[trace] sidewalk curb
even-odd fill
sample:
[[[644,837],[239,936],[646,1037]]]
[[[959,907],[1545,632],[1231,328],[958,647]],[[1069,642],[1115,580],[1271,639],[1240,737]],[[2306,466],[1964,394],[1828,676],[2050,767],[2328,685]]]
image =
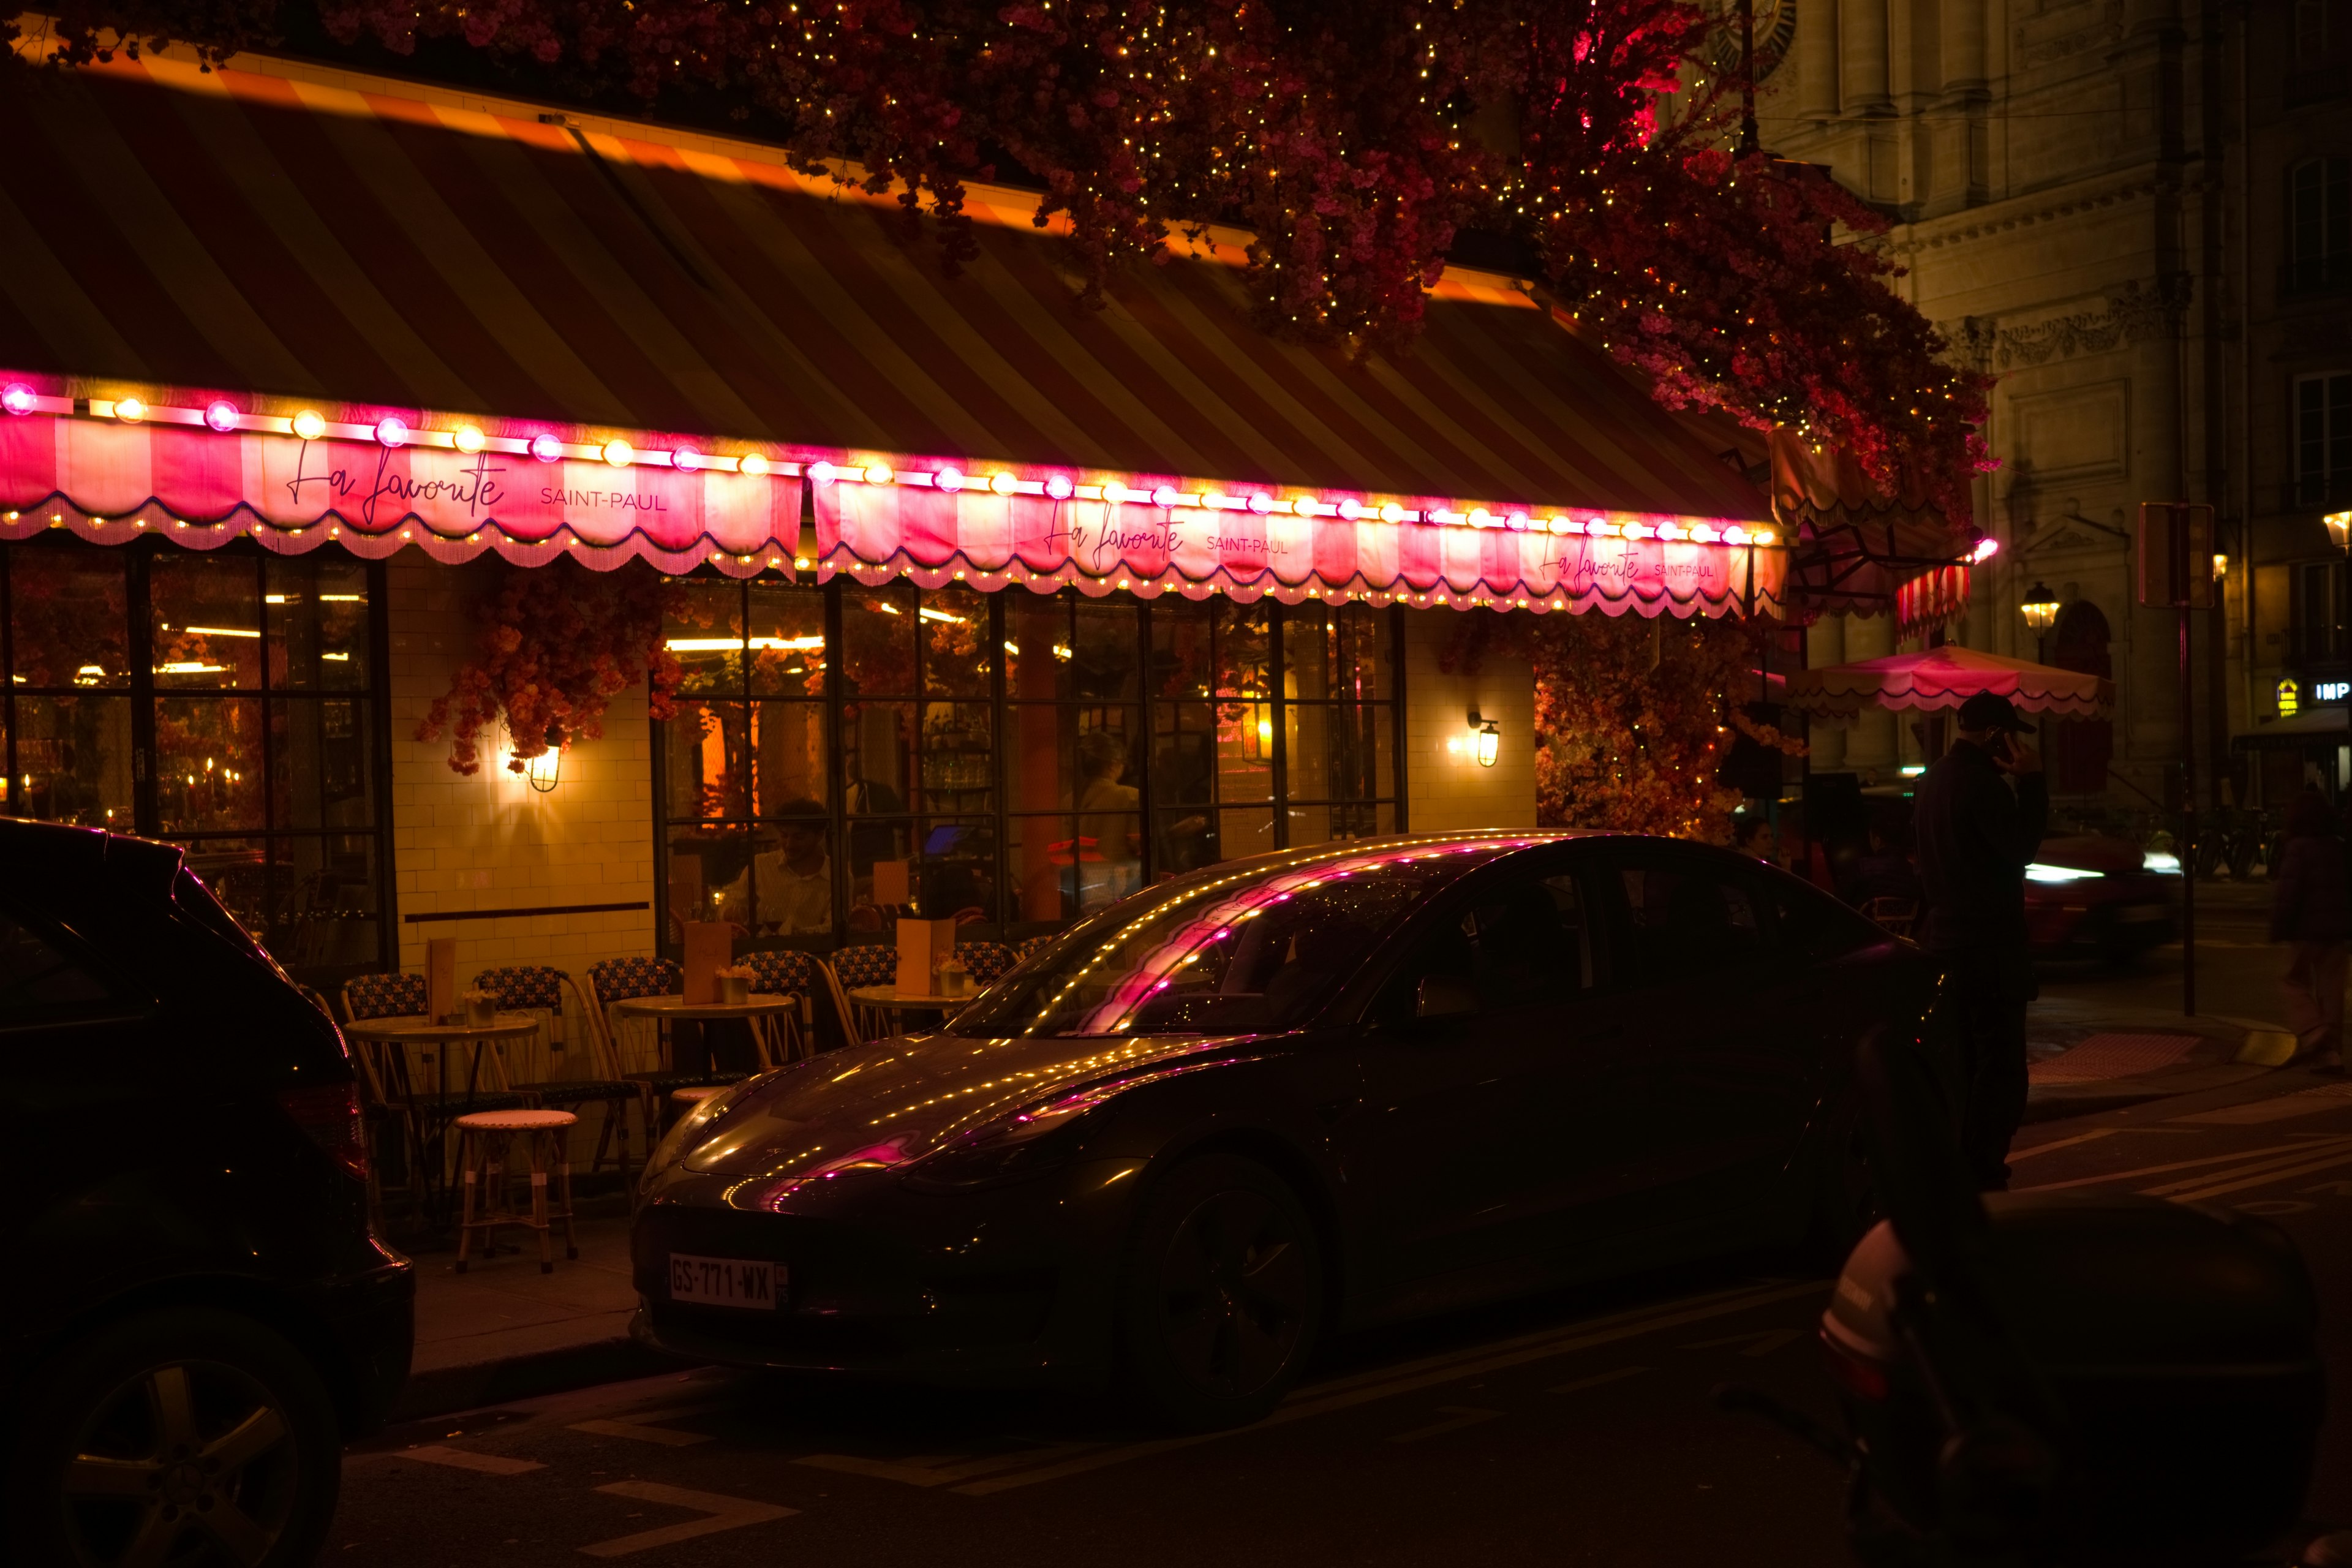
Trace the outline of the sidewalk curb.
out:
[[[2044,1087],[2038,1092],[2031,1089],[2021,1124],[2027,1125],[2099,1113],[2254,1080],[2283,1066],[2296,1044],[2294,1036],[2270,1021],[2223,1015],[2168,1016],[2134,1009],[2136,1016],[2113,1018],[2116,1032],[2145,1031],[2201,1036],[2220,1055],[2200,1049],[2173,1067],[2142,1076]],[[2226,1032],[2235,1032],[2239,1037],[2232,1043]]]
[[[391,1407],[386,1419],[394,1423],[445,1415],[486,1405],[677,1371],[698,1363],[659,1352],[629,1337],[621,1336],[486,1363],[437,1368],[411,1374]]]

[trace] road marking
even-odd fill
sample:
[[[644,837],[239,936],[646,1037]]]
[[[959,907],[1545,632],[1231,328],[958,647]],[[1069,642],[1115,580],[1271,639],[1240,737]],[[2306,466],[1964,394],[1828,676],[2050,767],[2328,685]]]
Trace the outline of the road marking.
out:
[[[1614,1383],[1647,1371],[1647,1366],[1630,1365],[1551,1387],[1549,1392],[1557,1394],[1568,1394]]]
[[[2202,1129],[2180,1127],[2114,1126],[2101,1128],[2070,1137],[2034,1145],[2027,1149],[2011,1151],[2007,1157],[2011,1164],[2048,1152],[2118,1134],[2156,1132],[2193,1133]]]
[[[713,1440],[712,1436],[623,1419],[597,1419],[570,1424],[569,1430],[625,1438],[679,1447],[698,1445]]]
[[[2305,1135],[2305,1142],[2207,1156],[2124,1171],[2014,1188],[2021,1192],[2062,1190],[2106,1183],[2126,1181],[2183,1170],[2280,1155],[2302,1156],[2327,1148],[2352,1144],[2352,1138],[2320,1135]]]
[[[2340,1197],[2352,1197],[2352,1182],[2335,1182],[2308,1187],[2301,1190],[2306,1194],[2316,1194]]]
[[[1388,1440],[1393,1443],[1409,1443],[1476,1425],[1499,1416],[1503,1412],[1482,1408],[1446,1405],[1438,1407],[1448,1418],[1411,1431],[1391,1436]]]
[[[2344,1100],[2352,1100],[2352,1083],[2336,1083],[2224,1108],[2168,1118],[2175,1122],[2216,1125],[2253,1125],[2339,1110]]]
[[[2186,1191],[2148,1189],[2149,1195],[2168,1196],[2178,1202],[2195,1202],[2352,1163],[2352,1152],[2339,1148],[2326,1157],[2298,1164],[2281,1166],[2275,1162],[2266,1163],[2271,1167],[2254,1174],[2234,1172],[2222,1173],[2228,1180]],[[2175,1188],[2187,1184],[2172,1184]]]
[[[541,1463],[436,1446],[424,1446],[390,1451],[390,1456],[495,1476],[511,1476],[547,1468]]]
[[[2318,1206],[2306,1201],[2285,1199],[2242,1203],[2231,1205],[2236,1211],[2260,1216],[2274,1216],[2310,1211]]]
[[[781,1506],[644,1481],[623,1481],[597,1487],[598,1492],[704,1513],[708,1517],[583,1546],[579,1552],[596,1557],[617,1557],[724,1531],[765,1522],[793,1515],[799,1510]]]
[[[1708,1350],[1735,1345],[1747,1345],[1741,1355],[1753,1358],[1766,1355],[1803,1336],[1806,1330],[1781,1328],[1738,1334],[1681,1346],[1685,1350]]]
[[[1076,1457],[1064,1462],[962,1484],[953,1489],[975,1497],[1042,1482],[1339,1411],[1356,1405],[1620,1341],[1825,1291],[1824,1281],[1807,1282],[1715,1293],[1677,1308],[1652,1308],[1533,1334],[1478,1352],[1452,1352],[1385,1371],[1381,1381],[1368,1381],[1365,1373],[1305,1390],[1254,1426],[1126,1445]]]
[[[1100,1444],[1071,1443],[1010,1451],[984,1457],[950,1456],[921,1457],[894,1461],[849,1455],[824,1454],[805,1456],[793,1462],[805,1466],[926,1488],[955,1483],[1037,1462],[1046,1462],[1102,1447]]]

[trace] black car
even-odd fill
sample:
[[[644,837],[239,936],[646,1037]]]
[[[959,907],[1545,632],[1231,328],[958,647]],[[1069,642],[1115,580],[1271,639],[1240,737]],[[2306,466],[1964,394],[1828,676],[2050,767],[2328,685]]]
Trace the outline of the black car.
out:
[[[733,1363],[1094,1387],[1121,1374],[1164,1414],[1192,1426],[1247,1420],[1273,1406],[1322,1334],[1781,1238],[1851,1240],[1868,1202],[1847,1091],[1854,1042],[1881,1020],[1908,1027],[1931,1005],[1936,976],[1927,959],[1834,900],[1754,860],[1686,842],[1614,835],[1482,836],[1347,843],[1234,862],[1158,885],[1089,918],[978,997],[939,1031],[838,1050],[762,1076],[702,1103],[649,1162],[633,1246],[641,1336],[681,1353]]]
[[[173,846],[60,826],[0,819],[0,1167],[8,1198],[0,1223],[11,1285],[0,1294],[0,1435],[5,1436],[5,1558],[23,1564],[224,1563],[282,1565],[310,1563],[334,1512],[342,1440],[380,1422],[410,1363],[415,1287],[412,1265],[373,1237],[368,1221],[360,1103],[341,1035],[218,904]]]

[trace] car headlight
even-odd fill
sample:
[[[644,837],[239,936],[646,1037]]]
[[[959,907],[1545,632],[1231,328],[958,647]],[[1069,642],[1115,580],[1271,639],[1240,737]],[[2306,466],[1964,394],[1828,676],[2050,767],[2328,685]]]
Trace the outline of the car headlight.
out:
[[[702,1134],[741,1100],[746,1090],[761,1079],[754,1078],[729,1087],[696,1104],[671,1127],[649,1155],[640,1173],[640,1193],[649,1191],[654,1181],[682,1157],[686,1151],[699,1142]]]
[[[1082,1123],[1089,1114],[1108,1101],[1121,1086],[1109,1086],[1107,1089],[1085,1091],[1028,1107],[969,1132],[921,1159],[908,1173],[918,1179],[962,1185],[1030,1174],[1054,1167],[1074,1153],[1083,1139]]]
[[[2181,868],[2179,858],[2175,853],[2151,850],[2143,852],[2142,869],[2147,872],[2165,874],[2179,874]]]
[[[2045,884],[2065,884],[2103,878],[2104,873],[2095,870],[2032,862],[2025,868],[2024,874],[2027,880]]]

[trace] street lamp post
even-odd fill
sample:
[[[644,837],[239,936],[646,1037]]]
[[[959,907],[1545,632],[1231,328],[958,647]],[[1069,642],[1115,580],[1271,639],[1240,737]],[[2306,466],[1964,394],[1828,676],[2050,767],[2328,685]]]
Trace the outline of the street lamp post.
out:
[[[2024,595],[2020,606],[2021,615],[2037,636],[2037,662],[2046,662],[2044,645],[2046,633],[2054,624],[2061,607],[2058,596],[2045,584],[2038,582]]]

